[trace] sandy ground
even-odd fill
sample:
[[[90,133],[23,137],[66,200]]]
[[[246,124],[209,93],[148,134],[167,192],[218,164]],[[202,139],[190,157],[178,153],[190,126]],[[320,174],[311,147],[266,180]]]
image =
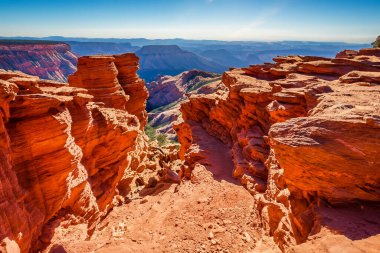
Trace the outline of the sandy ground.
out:
[[[203,129],[195,126],[193,130],[197,138],[195,142],[199,145],[200,156],[205,158],[194,168],[192,181],[185,181],[180,185],[174,184],[160,183],[154,188],[146,188],[133,195],[130,202],[114,208],[109,214],[98,226],[91,238],[87,238],[87,225],[78,225],[65,228],[61,226],[57,228],[51,244],[44,252],[49,253],[80,253],[95,252],[99,253],[132,252],[152,253],[217,252],[224,253],[281,252],[270,237],[266,236],[255,217],[254,212],[254,198],[231,176],[233,167],[231,156],[228,147],[215,138],[206,135]],[[324,225],[319,233],[309,238],[308,242],[286,250],[295,253],[308,252],[351,253],[364,252],[379,253],[380,237],[378,207],[333,208],[321,206],[320,215]]]
[[[129,203],[115,208],[109,214],[98,226],[90,240],[86,240],[86,225],[71,226],[67,228],[57,227],[51,246],[45,252],[96,252],[101,253],[124,252],[226,252],[234,253],[251,252],[280,252],[270,237],[263,236],[263,232],[254,219],[253,210],[254,198],[231,176],[232,164],[229,149],[215,138],[209,138],[200,139],[200,146],[207,154],[208,159],[201,162],[208,166],[196,165],[193,180],[184,182],[180,185],[158,184],[154,191],[144,190]],[[197,133],[199,137],[204,133]]]

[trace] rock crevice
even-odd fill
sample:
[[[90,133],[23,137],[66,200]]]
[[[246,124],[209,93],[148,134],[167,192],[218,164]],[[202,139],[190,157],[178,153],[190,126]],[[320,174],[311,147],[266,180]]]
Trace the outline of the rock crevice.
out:
[[[269,235],[273,236],[280,249],[284,250],[291,246],[302,242],[325,226],[320,209],[323,205],[346,206],[380,201],[380,188],[379,167],[380,134],[378,121],[380,114],[380,66],[379,49],[363,49],[359,51],[343,51],[333,59],[317,57],[292,56],[275,58],[273,63],[232,70],[225,72],[222,81],[229,91],[223,94],[193,95],[181,106],[182,118],[174,125],[181,143],[180,157],[191,167],[195,165],[199,159],[196,139],[193,132],[194,124],[203,127],[209,134],[218,138],[229,145],[234,165],[232,173],[255,197],[256,215]]]

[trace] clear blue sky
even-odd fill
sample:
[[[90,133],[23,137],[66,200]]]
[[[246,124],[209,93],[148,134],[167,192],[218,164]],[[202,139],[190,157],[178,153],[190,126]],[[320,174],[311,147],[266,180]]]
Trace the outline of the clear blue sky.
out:
[[[39,37],[55,35],[81,37],[100,37],[133,38],[139,37],[152,38],[220,39],[225,40],[259,40],[263,41],[284,40],[342,41],[351,42],[372,42],[380,33],[380,0],[0,0],[0,36],[34,36]]]

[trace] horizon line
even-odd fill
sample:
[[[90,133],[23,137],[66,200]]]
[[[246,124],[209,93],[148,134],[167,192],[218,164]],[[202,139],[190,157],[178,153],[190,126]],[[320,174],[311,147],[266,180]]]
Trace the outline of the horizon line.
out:
[[[287,39],[279,40],[258,40],[260,39],[254,40],[246,39],[239,40],[217,39],[202,39],[186,38],[176,37],[158,38],[136,37],[98,37],[66,36],[60,35],[38,36],[25,36],[21,35],[13,36],[1,36],[0,34],[0,39],[8,39],[6,38],[13,39],[17,38],[22,39],[22,38],[39,39],[45,39],[55,37],[69,38],[76,39],[107,39],[124,40],[122,39],[129,40],[135,40],[142,39],[155,41],[153,40],[173,40],[196,41],[206,41],[229,42],[267,42],[271,43],[282,42],[310,42],[331,43],[335,43],[356,44],[367,44],[371,45],[372,42],[376,40],[376,38],[369,42],[356,42],[340,40],[308,40],[310,39],[302,40]]]

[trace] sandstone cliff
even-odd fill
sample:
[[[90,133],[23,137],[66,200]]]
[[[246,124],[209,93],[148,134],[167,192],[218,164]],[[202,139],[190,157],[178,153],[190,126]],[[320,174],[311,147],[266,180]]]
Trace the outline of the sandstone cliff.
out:
[[[182,117],[174,126],[181,144],[179,155],[186,165],[177,160],[178,155],[174,146],[158,147],[149,141],[143,130],[147,120],[145,108],[148,92],[138,74],[138,58],[133,54],[82,57],[78,61],[78,71],[69,77],[69,84],[43,80],[20,72],[0,71],[0,252],[90,252],[210,252],[227,250],[231,252],[254,251],[325,252],[331,250],[377,252],[380,240],[379,219],[380,185],[380,49],[364,49],[359,51],[345,50],[332,59],[300,56],[276,57],[275,63],[230,70],[223,75],[222,83],[216,79],[196,90],[203,77],[192,83],[189,72],[166,83],[157,84],[163,88],[167,86],[188,93],[189,99],[180,105]],[[182,177],[191,179],[178,185],[164,183],[179,183]]]
[[[69,78],[69,84],[41,80],[36,77],[16,72],[0,71],[0,207],[0,252],[17,252],[18,246],[23,253],[42,247],[49,242],[55,227],[64,221],[68,224],[83,223],[88,224],[89,235],[97,223],[117,202],[115,196],[121,191],[126,195],[133,187],[132,182],[148,165],[142,161],[147,158],[148,148],[145,135],[142,130],[146,122],[145,104],[148,94],[143,81],[137,76],[138,58],[133,54],[110,56],[84,57],[79,59],[77,72]]]
[[[34,42],[12,41],[0,41],[0,69],[21,71],[28,74],[37,76],[43,79],[49,79],[63,82],[67,81],[67,77],[74,72],[75,72],[76,68],[77,57],[70,51],[70,46],[64,43],[40,42],[32,41]]]
[[[362,239],[380,233],[378,227],[379,219],[376,215],[379,209],[380,191],[380,49],[363,49],[359,51],[343,51],[333,59],[317,57],[292,56],[275,58],[273,64],[256,65],[241,69],[233,69],[223,74],[223,83],[227,86],[229,91],[222,94],[192,95],[187,102],[181,105],[182,119],[175,126],[181,146],[180,155],[189,166],[195,166],[197,162],[207,157],[207,151],[203,150],[199,143],[200,139],[212,137],[198,136],[200,125],[208,134],[218,138],[229,146],[233,162],[232,174],[251,192],[255,200],[255,215],[268,235],[272,236],[280,249],[285,250],[292,246],[306,241],[309,236],[325,230],[343,235],[350,239]],[[354,247],[351,242],[348,247]]]

